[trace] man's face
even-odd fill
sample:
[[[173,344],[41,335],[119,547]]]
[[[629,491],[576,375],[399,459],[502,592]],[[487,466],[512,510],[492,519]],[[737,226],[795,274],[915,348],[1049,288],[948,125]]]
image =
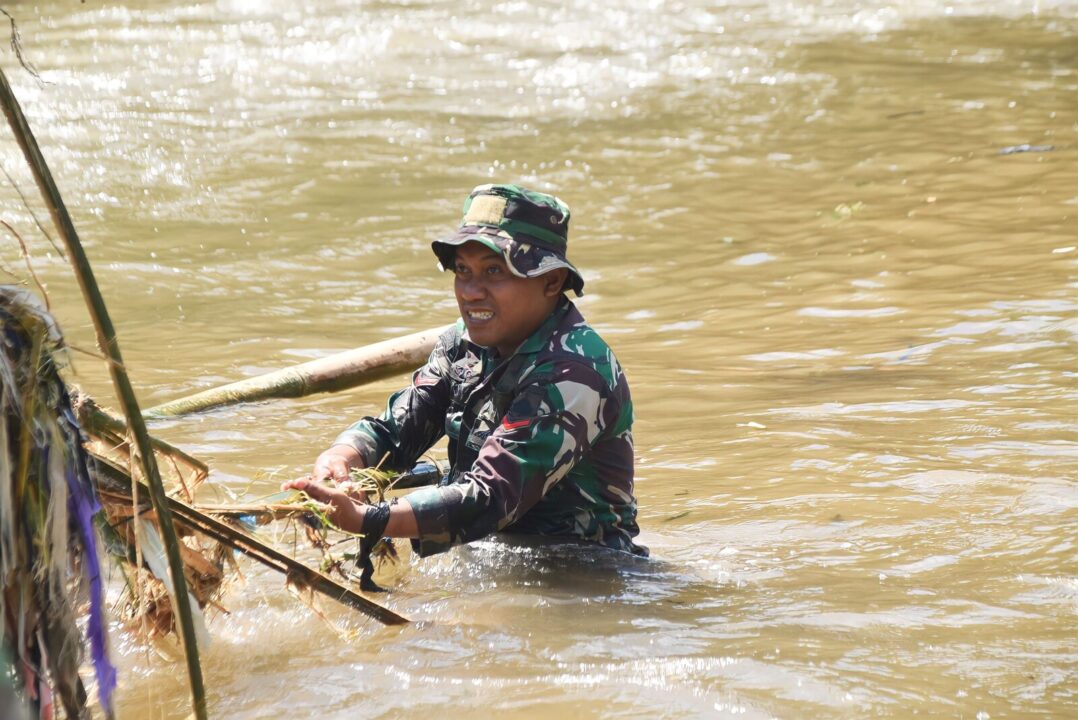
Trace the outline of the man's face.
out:
[[[532,278],[521,278],[511,273],[502,255],[478,242],[470,241],[456,249],[454,267],[455,278],[454,289],[460,312],[472,342],[496,350],[501,357],[506,357],[540,326],[556,304],[566,272],[563,268]]]

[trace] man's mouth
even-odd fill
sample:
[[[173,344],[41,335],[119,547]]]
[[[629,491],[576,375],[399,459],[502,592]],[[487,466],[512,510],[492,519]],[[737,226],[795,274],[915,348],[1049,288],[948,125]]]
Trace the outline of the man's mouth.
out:
[[[479,310],[469,310],[466,314],[469,319],[476,322],[481,322],[489,320],[493,318],[495,314],[491,311]]]

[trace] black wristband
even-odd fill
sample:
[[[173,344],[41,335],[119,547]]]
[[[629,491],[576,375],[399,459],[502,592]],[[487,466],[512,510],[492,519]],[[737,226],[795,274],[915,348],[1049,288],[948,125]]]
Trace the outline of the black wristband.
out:
[[[390,519],[391,511],[390,506],[387,502],[382,502],[377,504],[368,506],[364,516],[360,533],[375,542],[382,537]]]
[[[360,550],[358,562],[361,569],[360,586],[364,591],[379,592],[385,591],[373,581],[374,568],[371,559],[371,554],[376,544],[381,540],[390,518],[390,505],[384,501],[375,505],[368,506],[365,512],[360,532],[363,536],[360,540]],[[386,542],[390,542],[387,538]]]

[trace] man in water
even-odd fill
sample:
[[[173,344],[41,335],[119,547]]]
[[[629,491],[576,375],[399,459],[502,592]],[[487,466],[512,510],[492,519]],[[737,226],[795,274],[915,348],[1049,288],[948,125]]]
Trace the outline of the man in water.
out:
[[[566,257],[570,211],[558,198],[512,185],[481,185],[465,201],[463,222],[451,237],[431,243],[443,269],[452,270],[461,320],[441,336],[427,363],[413,374],[411,385],[393,394],[380,417],[365,417],[344,431],[316,460],[312,476],[284,484],[331,506],[330,518],[339,528],[373,538],[385,536],[411,538],[415,552],[424,557],[501,531],[562,538],[644,555],[648,550],[632,542],[638,531],[633,484],[632,404],[627,380],[611,350],[586,322],[565,293],[570,289],[580,296],[585,281]],[[378,465],[395,470],[408,469],[445,433],[452,470],[438,485],[419,489],[389,503],[371,504],[332,485],[347,481],[351,469]]]

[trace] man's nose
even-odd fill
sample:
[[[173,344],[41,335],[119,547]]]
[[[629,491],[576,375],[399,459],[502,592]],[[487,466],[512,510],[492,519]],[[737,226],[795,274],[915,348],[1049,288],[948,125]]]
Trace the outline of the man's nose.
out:
[[[478,278],[474,276],[459,282],[459,291],[462,298],[466,300],[473,301],[479,300],[485,297],[486,291],[485,284]]]

